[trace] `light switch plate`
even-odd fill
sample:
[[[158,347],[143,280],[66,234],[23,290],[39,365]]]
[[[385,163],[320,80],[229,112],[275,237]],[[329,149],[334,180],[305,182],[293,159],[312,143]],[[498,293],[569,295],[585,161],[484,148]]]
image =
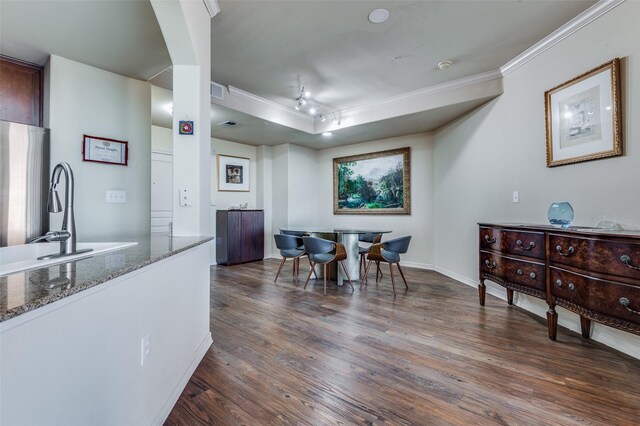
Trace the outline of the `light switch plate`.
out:
[[[107,190],[106,192],[106,196],[105,198],[107,203],[125,203],[127,200],[127,195],[126,191],[120,190]]]
[[[513,193],[512,197],[513,203],[519,203],[519,191],[513,191]]]

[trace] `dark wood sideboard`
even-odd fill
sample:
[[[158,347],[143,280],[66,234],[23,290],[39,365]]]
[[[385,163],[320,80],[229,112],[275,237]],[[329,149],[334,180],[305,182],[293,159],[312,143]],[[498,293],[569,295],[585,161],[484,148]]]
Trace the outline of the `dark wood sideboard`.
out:
[[[216,261],[218,265],[230,265],[255,261],[262,260],[264,256],[264,210],[217,210],[216,215]]]
[[[517,291],[545,300],[549,307],[547,314],[549,339],[556,340],[558,316],[554,307],[560,306],[579,315],[581,320],[581,330],[584,338],[590,338],[591,320],[639,335],[640,335],[640,232],[628,231],[606,231],[579,227],[564,229],[541,225],[495,224],[479,223],[479,302],[484,307],[486,289],[484,281],[489,280],[506,288],[508,305],[513,303],[513,292]]]

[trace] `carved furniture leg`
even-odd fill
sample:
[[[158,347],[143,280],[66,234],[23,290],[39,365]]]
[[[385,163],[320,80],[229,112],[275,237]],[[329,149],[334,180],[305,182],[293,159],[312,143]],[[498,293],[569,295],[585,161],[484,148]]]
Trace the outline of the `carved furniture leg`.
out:
[[[514,290],[512,289],[508,289],[507,287],[507,299],[508,305],[513,305],[513,298]]]
[[[484,306],[485,304],[486,287],[484,283],[484,280],[480,280],[479,287],[478,285],[479,298],[479,302],[481,306]]]
[[[551,304],[547,312],[548,330],[549,338],[554,341],[556,340],[557,332],[557,324],[558,318],[557,314],[555,310],[555,304]]]
[[[591,320],[588,318],[581,316],[580,317],[581,329],[582,335],[585,339],[589,339],[590,337],[591,324]]]

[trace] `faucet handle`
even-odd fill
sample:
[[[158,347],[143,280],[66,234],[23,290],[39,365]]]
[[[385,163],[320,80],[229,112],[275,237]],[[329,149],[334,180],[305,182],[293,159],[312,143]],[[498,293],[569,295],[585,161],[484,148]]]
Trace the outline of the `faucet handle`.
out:
[[[45,239],[50,242],[63,241],[67,240],[71,236],[70,232],[65,230],[60,230],[62,231],[50,231],[45,234]]]

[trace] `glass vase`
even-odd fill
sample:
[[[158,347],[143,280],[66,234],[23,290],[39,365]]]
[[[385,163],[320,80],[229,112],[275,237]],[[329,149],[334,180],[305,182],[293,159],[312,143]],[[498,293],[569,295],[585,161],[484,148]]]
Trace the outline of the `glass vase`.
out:
[[[567,202],[555,202],[550,205],[548,212],[548,219],[551,224],[555,226],[566,228],[572,224],[574,217],[574,212],[572,206]]]

